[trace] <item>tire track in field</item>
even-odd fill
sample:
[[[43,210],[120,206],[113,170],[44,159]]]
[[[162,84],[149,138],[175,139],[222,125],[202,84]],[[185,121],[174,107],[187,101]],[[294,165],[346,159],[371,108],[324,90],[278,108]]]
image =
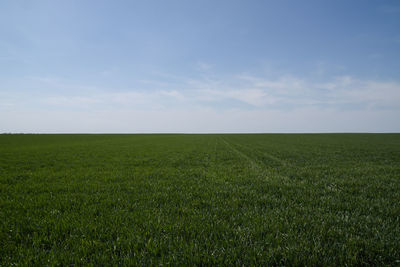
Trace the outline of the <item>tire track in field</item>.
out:
[[[259,160],[253,158],[244,152],[238,149],[232,144],[221,137],[221,139],[226,145],[229,148],[237,154],[248,161],[253,169],[262,177],[267,177],[269,178],[274,177],[279,178],[282,182],[290,180],[289,177],[276,172],[273,172],[266,164]],[[245,146],[235,143],[235,145],[240,145],[238,146],[244,147]],[[288,162],[287,165],[289,165]]]
[[[255,149],[256,153],[263,155],[261,156],[265,156],[270,159],[274,161],[279,163],[284,166],[291,166],[292,164],[285,160],[275,156],[267,152],[256,150]],[[248,148],[243,145],[239,143],[235,143],[235,145],[236,145],[243,148],[244,150],[248,150]],[[265,163],[261,161],[263,166],[268,167]]]
[[[251,168],[256,171],[259,175],[264,175],[265,173],[265,165],[264,168],[260,166],[260,164],[255,161],[257,160],[255,160],[246,154],[236,148],[231,144],[223,138],[221,137],[222,142],[231,150],[233,151],[241,157],[246,159],[250,164]]]

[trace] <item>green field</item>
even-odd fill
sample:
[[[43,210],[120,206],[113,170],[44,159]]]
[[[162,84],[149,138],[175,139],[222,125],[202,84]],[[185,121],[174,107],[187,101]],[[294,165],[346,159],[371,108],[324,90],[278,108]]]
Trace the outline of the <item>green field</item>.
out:
[[[0,135],[0,266],[23,265],[144,265],[400,265],[400,134],[307,134],[167,135]]]

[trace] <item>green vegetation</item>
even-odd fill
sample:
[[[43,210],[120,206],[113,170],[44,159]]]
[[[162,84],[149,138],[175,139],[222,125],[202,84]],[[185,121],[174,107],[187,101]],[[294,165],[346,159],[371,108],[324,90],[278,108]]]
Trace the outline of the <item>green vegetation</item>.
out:
[[[201,265],[400,265],[400,134],[262,134],[256,135],[0,135],[0,266],[26,265]]]

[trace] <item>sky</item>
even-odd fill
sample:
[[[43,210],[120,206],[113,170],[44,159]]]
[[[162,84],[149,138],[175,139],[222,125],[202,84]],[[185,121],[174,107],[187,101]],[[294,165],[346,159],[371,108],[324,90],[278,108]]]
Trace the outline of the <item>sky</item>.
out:
[[[23,133],[248,133],[303,132],[400,132],[400,1],[378,0],[308,0],[304,1],[290,0],[263,1],[251,0],[175,0],[111,1],[95,0],[23,1],[6,0],[0,2],[0,132]]]

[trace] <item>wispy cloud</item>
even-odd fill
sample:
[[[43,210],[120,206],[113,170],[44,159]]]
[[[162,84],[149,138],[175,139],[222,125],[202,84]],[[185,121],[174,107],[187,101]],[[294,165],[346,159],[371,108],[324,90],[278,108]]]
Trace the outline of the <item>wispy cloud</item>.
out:
[[[305,107],[320,107],[329,106],[329,108],[343,109],[343,105],[359,109],[390,108],[400,108],[400,83],[392,81],[361,80],[348,76],[344,76],[336,77],[322,83],[290,76],[284,76],[274,79],[270,79],[262,77],[245,75],[238,75],[227,81],[211,80],[201,80],[193,81],[187,86],[192,89],[189,91],[194,99],[213,101],[220,101],[224,99],[233,99],[247,104],[256,108],[285,110],[289,107],[293,109]]]
[[[212,69],[213,67],[213,65],[211,64],[200,61],[198,63],[197,61],[196,68],[197,70],[202,71],[208,71]]]
[[[399,131],[400,127],[392,124],[400,114],[400,83],[395,81],[363,80],[348,76],[335,77],[321,82],[288,75],[272,78],[246,74],[247,75],[232,75],[229,79],[173,77],[172,82],[166,79],[162,82],[146,82],[147,89],[121,90],[109,90],[85,84],[77,84],[59,79],[48,77],[29,79],[37,82],[36,87],[48,85],[52,88],[63,88],[63,91],[49,90],[44,93],[30,93],[26,95],[2,92],[0,102],[0,124],[10,131],[72,132],[232,132],[294,132],[343,131]],[[144,83],[140,81],[137,86]]]
[[[225,80],[206,77],[196,79],[190,78],[176,78],[171,82],[166,81],[162,82],[140,81],[135,89],[111,90],[90,85],[69,83],[59,79],[44,77],[35,77],[30,80],[52,88],[63,88],[62,92],[55,90],[42,94],[32,95],[30,101],[56,107],[71,107],[96,108],[100,110],[104,108],[125,108],[147,110],[156,110],[173,107],[190,108],[195,106],[200,107],[220,108],[221,101],[225,103],[224,109],[236,108],[228,103],[241,103],[249,109],[292,110],[306,107],[331,108],[340,110],[347,108],[363,110],[368,109],[400,109],[400,83],[394,81],[362,80],[349,76],[340,76],[321,82],[317,82],[292,76],[283,76],[272,79],[253,75],[235,75]],[[13,101],[18,102],[17,98],[11,98],[4,94],[3,101],[9,103]],[[140,89],[140,83],[146,83],[146,89]]]

